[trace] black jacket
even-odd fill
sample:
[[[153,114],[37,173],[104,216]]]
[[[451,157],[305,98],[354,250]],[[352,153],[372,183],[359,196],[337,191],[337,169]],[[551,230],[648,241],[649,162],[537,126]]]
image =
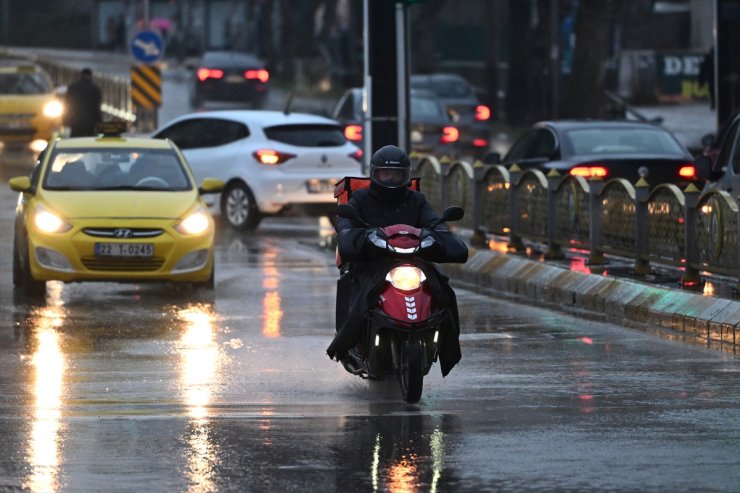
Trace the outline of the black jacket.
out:
[[[448,283],[448,278],[438,271],[431,262],[465,262],[467,258],[467,247],[442,224],[430,229],[439,218],[421,193],[406,189],[389,192],[372,188],[353,191],[348,203],[357,209],[360,216],[372,227],[383,227],[395,224],[405,224],[418,228],[426,229],[437,239],[435,245],[427,250],[422,257],[429,261],[418,265],[424,270],[435,299],[450,310],[451,315],[444,339],[440,341],[440,363],[443,376],[448,374],[461,357],[459,342],[459,320],[455,295]],[[367,241],[368,227],[360,222],[340,217],[336,224],[339,255],[344,264],[351,262],[352,268],[341,276],[337,285],[337,310],[336,314],[337,334],[327,350],[330,357],[340,359],[344,357],[347,351],[359,342],[363,318],[376,301],[383,284],[384,276],[394,260],[386,257],[385,253]]]
[[[102,99],[101,92],[91,79],[83,78],[68,86],[65,98],[65,114],[64,121],[65,125],[70,127],[71,131],[71,137],[88,136],[94,136],[96,132],[95,128],[97,123],[101,121],[101,105]]]

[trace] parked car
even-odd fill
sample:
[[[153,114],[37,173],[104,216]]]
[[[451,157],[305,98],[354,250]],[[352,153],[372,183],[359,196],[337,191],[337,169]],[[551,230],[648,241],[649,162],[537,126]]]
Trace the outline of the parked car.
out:
[[[539,121],[514,142],[501,163],[506,166],[516,164],[521,168],[535,168],[547,172],[554,169],[561,173],[587,177],[600,177],[604,179],[624,178],[635,184],[642,176],[652,185],[671,183],[684,187],[690,183],[703,183],[690,153],[669,131],[657,125],[634,121],[563,121]]]
[[[226,51],[208,51],[203,56],[195,72],[194,88],[191,102],[193,106],[199,106],[205,101],[226,101],[245,104],[254,108],[263,108],[268,93],[270,74],[262,60],[252,54]]]
[[[49,76],[41,67],[31,64],[0,64],[0,142],[13,144],[29,145],[33,151],[40,152],[51,138],[61,130],[64,106],[55,89]]]
[[[740,112],[736,112],[726,125],[719,131],[717,137],[711,134],[704,137],[703,142],[706,147],[703,152],[695,161],[700,174],[707,176],[706,189],[724,190],[731,193],[737,197],[740,190]]]
[[[238,230],[255,229],[264,216],[284,214],[321,215],[334,216],[335,202],[333,192],[335,183],[345,176],[360,176],[361,151],[345,138],[342,128],[335,120],[315,115],[262,110],[228,110],[187,114],[170,122],[154,133],[154,137],[170,139],[183,151],[197,179],[210,175],[226,182],[224,193],[210,204],[215,214],[220,214],[232,228]]]
[[[214,222],[202,200],[202,194],[219,192],[224,184],[218,180],[204,179],[198,188],[182,155],[172,142],[143,138],[125,138],[120,136],[121,126],[110,125],[103,138],[87,137],[52,140],[40,156],[30,175],[10,179],[9,186],[21,194],[16,211],[13,250],[13,285],[31,295],[45,293],[45,281],[170,281],[186,283],[199,287],[214,288]]]
[[[439,73],[435,74],[415,74],[410,76],[409,82],[412,89],[419,89],[432,91],[440,102],[447,113],[452,123],[460,128],[459,147],[464,153],[475,159],[482,158],[489,153],[490,143],[490,126],[491,109],[486,105],[481,103],[472,85],[464,78],[456,74]]]
[[[453,125],[440,103],[431,91],[419,90],[409,90],[410,122],[409,134],[411,150],[421,154],[432,154],[438,156],[446,155],[452,158],[460,157],[460,151],[458,147],[460,129]],[[354,88],[346,91],[335,104],[331,112],[331,117],[339,121],[344,127],[345,137],[363,149],[363,90],[359,88]]]

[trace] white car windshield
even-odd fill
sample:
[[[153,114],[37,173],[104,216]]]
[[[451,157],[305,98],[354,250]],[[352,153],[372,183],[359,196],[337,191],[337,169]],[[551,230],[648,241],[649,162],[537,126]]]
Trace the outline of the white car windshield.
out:
[[[47,169],[43,183],[45,189],[54,190],[139,190],[176,191],[190,190],[192,186],[176,154],[168,150],[134,149],[66,149],[55,152]]]

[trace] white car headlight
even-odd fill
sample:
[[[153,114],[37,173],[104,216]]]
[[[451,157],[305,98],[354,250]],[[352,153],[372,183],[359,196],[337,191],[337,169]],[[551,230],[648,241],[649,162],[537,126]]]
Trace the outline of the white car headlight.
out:
[[[36,211],[34,215],[34,225],[41,231],[47,233],[62,233],[68,231],[72,226],[67,223],[57,215],[47,210],[40,207]]]
[[[201,234],[208,230],[210,223],[207,213],[199,209],[182,220],[175,228],[179,233],[190,235],[196,235]]]
[[[63,114],[64,108],[61,102],[54,100],[55,101],[50,101],[45,104],[42,110],[43,115],[49,118],[58,118]]]
[[[417,267],[409,265],[403,265],[393,269],[387,274],[386,279],[388,281],[396,288],[405,291],[411,291],[419,288],[422,282],[426,280],[424,273]]]

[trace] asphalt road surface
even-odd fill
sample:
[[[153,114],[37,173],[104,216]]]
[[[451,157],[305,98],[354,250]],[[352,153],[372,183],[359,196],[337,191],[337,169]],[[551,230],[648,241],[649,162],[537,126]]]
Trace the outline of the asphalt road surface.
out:
[[[3,179],[0,185],[0,437],[0,491],[245,491],[249,492],[326,491],[702,491],[737,492],[740,485],[740,365],[734,356],[643,332],[499,300],[494,296],[457,286],[463,330],[461,363],[443,380],[436,364],[427,378],[419,405],[405,405],[395,382],[370,384],[350,375],[324,354],[333,330],[336,270],[332,252],[322,246],[333,232],[327,222],[310,219],[266,220],[254,235],[218,231],[215,292],[201,296],[168,284],[48,283],[46,300],[34,303],[13,292],[11,280],[12,213],[16,198]]]

